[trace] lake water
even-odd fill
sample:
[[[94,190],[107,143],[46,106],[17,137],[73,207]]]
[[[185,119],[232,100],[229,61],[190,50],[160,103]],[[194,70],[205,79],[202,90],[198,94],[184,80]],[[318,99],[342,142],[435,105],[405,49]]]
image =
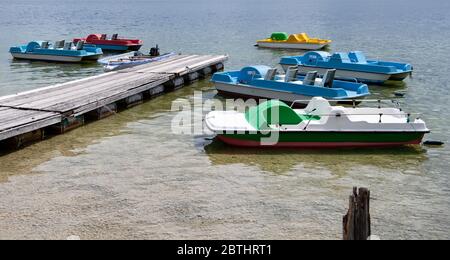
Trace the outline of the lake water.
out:
[[[174,135],[170,133],[171,103],[180,98],[192,100],[194,91],[204,91],[203,100],[215,97],[213,86],[207,81],[201,81],[191,86],[156,99],[112,117],[0,157],[0,239],[20,238],[31,239],[64,239],[72,234],[87,239],[105,238],[186,239],[341,239],[341,218],[348,207],[348,197],[353,186],[364,186],[371,189],[373,200],[371,204],[374,233],[384,239],[450,239],[449,148],[415,147],[393,149],[305,151],[299,150],[245,150],[228,147],[207,136]],[[280,1],[228,0],[112,1],[1,0],[0,18],[0,96],[103,73],[99,65],[68,65],[12,61],[8,51],[10,46],[36,39],[61,40],[96,33],[116,33],[143,38],[146,50],[158,43],[163,51],[199,54],[230,54],[226,69],[237,69],[250,64],[276,65],[282,55],[298,54],[298,52],[262,50],[253,47],[255,41],[275,31],[302,32],[334,40],[332,51],[364,50],[370,57],[409,62],[415,67],[414,75],[403,84],[384,86],[370,86],[375,98],[393,98],[396,91],[405,92],[404,109],[414,113],[421,113],[432,132],[426,139],[448,142],[450,121],[448,114],[450,57],[450,2],[446,0],[354,0]]]

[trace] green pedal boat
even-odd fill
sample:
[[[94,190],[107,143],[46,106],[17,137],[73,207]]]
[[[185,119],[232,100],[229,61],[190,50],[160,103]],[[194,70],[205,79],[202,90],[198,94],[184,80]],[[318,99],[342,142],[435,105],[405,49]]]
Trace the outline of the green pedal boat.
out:
[[[206,116],[205,121],[207,128],[217,135],[219,139],[230,145],[248,147],[259,147],[263,146],[274,147],[325,148],[364,147],[387,147],[420,144],[425,134],[430,132],[424,121],[418,118],[413,120],[410,119],[411,115],[398,108],[381,108],[381,106],[374,108],[362,108],[333,106],[324,98],[316,97],[311,100],[306,108],[302,110],[295,110],[281,101],[271,100],[249,109],[244,114],[236,111],[213,111]]]

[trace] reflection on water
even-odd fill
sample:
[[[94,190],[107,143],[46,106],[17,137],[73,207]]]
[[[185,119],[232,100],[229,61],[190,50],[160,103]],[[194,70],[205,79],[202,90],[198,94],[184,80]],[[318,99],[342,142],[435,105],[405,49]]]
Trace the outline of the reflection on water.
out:
[[[206,142],[205,151],[214,165],[243,164],[259,167],[261,170],[278,174],[283,174],[289,172],[300,164],[304,168],[322,168],[338,176],[346,175],[347,170],[355,167],[372,166],[377,168],[381,171],[386,170],[392,170],[401,168],[405,172],[418,171],[418,168],[427,158],[425,150],[420,147],[406,147],[378,149],[345,149],[333,150],[295,149],[245,148],[233,147],[225,144],[216,138],[211,141],[204,139],[196,143]]]
[[[108,118],[90,123],[82,127],[63,135],[58,135],[51,138],[27,147],[18,151],[10,152],[0,151],[0,164],[2,169],[0,171],[0,182],[7,181],[9,176],[29,173],[37,166],[57,156],[74,156],[82,154],[84,149],[89,145],[101,142],[103,139],[123,134],[127,134],[127,124],[144,120],[153,120],[164,114],[170,112],[172,102],[179,97],[178,95],[185,96],[192,95],[193,91],[198,90],[205,87],[205,81],[204,83],[196,84],[189,88],[185,88],[153,99],[139,106],[121,112]],[[146,123],[146,125],[160,129],[159,127],[170,128],[170,124],[156,124]]]
[[[449,238],[450,214],[448,173],[450,153],[449,147],[409,147],[394,149],[318,150],[263,150],[234,148],[207,137],[178,136],[170,132],[171,102],[179,98],[193,100],[193,90],[205,90],[203,100],[214,98],[215,92],[209,82],[205,80],[114,116],[0,157],[0,238],[64,238],[70,235],[79,235],[83,238],[240,239],[259,239],[340,238],[342,216],[345,212],[349,193],[354,185],[370,187],[374,196],[372,217],[374,233],[384,238]],[[12,61],[8,47],[38,39],[67,39],[87,35],[93,32],[137,36],[145,41],[144,51],[158,43],[164,52],[172,51],[187,54],[230,54],[226,69],[237,70],[244,66],[258,64],[277,66],[281,56],[302,55],[300,51],[260,49],[253,46],[256,41],[275,31],[284,30],[290,33],[305,31],[312,35],[333,39],[332,51],[362,50],[372,59],[398,60],[414,64],[415,74],[403,83],[391,82],[383,86],[370,86],[371,99],[392,99],[396,92],[406,93],[400,99],[404,109],[412,113],[421,113],[432,133],[425,138],[449,142],[448,88],[450,65],[434,57],[448,57],[450,45],[444,45],[427,52],[435,42],[446,42],[450,37],[448,9],[450,4],[449,0],[435,0],[435,4],[417,0],[379,1],[344,0],[288,1],[242,0],[213,1],[205,0],[179,1],[94,1],[16,0],[0,7],[0,33],[8,37],[0,37],[0,96],[60,83],[102,73],[102,66],[95,64],[60,64]],[[417,42],[417,31],[428,34]],[[165,11],[148,14],[148,9]],[[408,11],[398,13],[407,4]],[[299,16],[298,10],[308,10]],[[342,13],[355,14],[350,18]]]
[[[75,64],[61,63],[56,63],[36,61],[10,60],[10,72],[5,75],[7,82],[5,82],[0,81],[0,92],[5,91],[10,94],[13,93],[17,93],[33,89],[39,87],[46,87],[51,85],[63,83],[68,81],[96,75],[103,72],[102,66],[95,62]],[[13,85],[8,82],[15,82]],[[32,85],[29,84],[33,81]]]

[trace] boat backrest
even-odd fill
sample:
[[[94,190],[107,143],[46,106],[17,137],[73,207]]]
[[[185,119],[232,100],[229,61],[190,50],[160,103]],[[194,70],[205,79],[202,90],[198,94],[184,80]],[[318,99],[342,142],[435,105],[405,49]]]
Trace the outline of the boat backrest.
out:
[[[332,108],[327,100],[321,97],[315,97],[311,99],[311,100],[305,109],[304,108],[305,113],[315,115],[327,115],[331,112]],[[324,116],[323,118],[328,118]]]
[[[118,34],[113,34],[112,36],[112,40],[117,40],[118,38]]]
[[[41,48],[44,49],[48,49],[49,45],[49,42],[47,41],[43,41],[41,44]]]
[[[348,53],[335,53],[331,56],[330,61],[337,63],[351,63],[351,61],[349,57]]]
[[[297,38],[299,38],[303,41],[308,41],[310,40],[309,36],[305,33],[300,33],[302,34],[298,34]]]
[[[264,80],[270,80],[268,81],[274,80],[277,73],[277,69],[275,68],[271,68],[273,69],[269,69],[266,74]]]
[[[66,42],[64,45],[64,50],[70,50],[72,47],[73,43],[71,42]]]
[[[55,42],[54,47],[55,49],[59,49],[64,48],[65,44],[65,40],[60,40],[62,41],[57,41]]]
[[[102,40],[106,40],[107,38],[107,34],[102,34],[100,39]]]
[[[350,52],[349,55],[350,60],[353,62],[364,64],[368,63],[367,62],[367,60],[364,54],[360,51],[353,51],[355,52]]]
[[[323,77],[322,86],[322,87],[331,88],[333,87],[333,82],[335,77],[336,71],[336,69],[330,69],[332,70],[327,70],[327,71]]]
[[[305,85],[309,85],[314,86],[315,84],[315,83],[318,73],[317,71],[310,71],[312,72],[308,72],[305,77],[303,83]]]
[[[76,46],[77,51],[78,50],[82,50],[84,47],[85,42],[83,41],[79,41]]]
[[[296,67],[290,67],[287,71],[285,77],[285,82],[290,82],[297,79],[298,72],[298,68]]]

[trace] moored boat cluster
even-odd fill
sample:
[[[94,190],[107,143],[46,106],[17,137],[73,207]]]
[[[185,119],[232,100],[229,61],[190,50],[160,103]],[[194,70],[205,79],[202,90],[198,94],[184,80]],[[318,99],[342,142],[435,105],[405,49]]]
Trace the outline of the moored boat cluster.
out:
[[[207,128],[216,134],[221,141],[234,146],[261,147],[337,148],[348,147],[386,147],[421,144],[425,134],[430,132],[423,120],[405,112],[399,107],[381,107],[382,100],[365,100],[369,102],[378,102],[378,107],[356,107],[361,103],[365,103],[364,99],[370,95],[368,84],[383,84],[389,81],[402,81],[412,74],[413,68],[411,64],[397,62],[368,60],[362,51],[328,53],[320,50],[328,46],[332,41],[321,39],[312,39],[306,33],[289,35],[285,33],[273,33],[270,38],[258,41],[257,46],[263,48],[301,49],[310,51],[301,56],[282,57],[279,64],[285,72],[281,73],[275,68],[264,66],[249,66],[237,71],[215,73],[212,80],[219,94],[226,97],[241,98],[250,98],[268,100],[242,113],[234,111],[213,111],[206,116],[205,121]],[[307,107],[300,110],[293,107]],[[347,108],[345,104],[352,104]]]
[[[370,96],[369,84],[383,84],[389,81],[402,81],[412,74],[414,68],[408,63],[374,60],[369,59],[360,51],[330,53],[322,50],[332,44],[331,40],[310,37],[305,33],[288,35],[287,33],[273,33],[270,38],[258,41],[257,46],[263,48],[301,49],[309,51],[300,56],[280,57],[279,68],[261,65],[247,66],[239,70],[214,73],[212,80],[219,94],[225,97],[263,100],[267,100],[243,113],[232,111],[214,111],[206,116],[205,121],[207,127],[226,143],[239,146],[298,147],[316,148],[331,147],[372,147],[420,144],[425,134],[429,132],[424,121],[405,112],[399,107],[382,108],[380,100],[378,107],[357,108]],[[161,55],[158,46],[152,49],[148,55],[138,52],[143,44],[143,40],[122,38],[115,34],[110,38],[105,34],[92,34],[85,38],[76,38],[69,42],[59,41],[52,43],[45,41],[33,41],[27,44],[11,47],[10,52],[14,58],[19,59],[64,62],[76,62],[97,61],[104,66],[105,71],[112,71],[164,60],[177,54],[171,52]],[[106,52],[128,52],[124,54],[99,59]]]
[[[114,34],[110,37],[106,34],[92,34],[84,38],[77,38],[67,42],[64,40],[51,43],[48,41],[32,41],[25,45],[14,46],[10,48],[10,52],[14,59],[53,62],[78,63],[96,61],[103,65],[106,72],[132,67],[166,59],[176,55],[173,52],[160,55],[159,47],[152,48],[148,55],[138,51],[143,45],[143,40],[137,39],[121,38],[118,34]],[[118,52],[122,53],[127,52],[124,54],[109,56],[100,60],[105,51],[111,53]]]

